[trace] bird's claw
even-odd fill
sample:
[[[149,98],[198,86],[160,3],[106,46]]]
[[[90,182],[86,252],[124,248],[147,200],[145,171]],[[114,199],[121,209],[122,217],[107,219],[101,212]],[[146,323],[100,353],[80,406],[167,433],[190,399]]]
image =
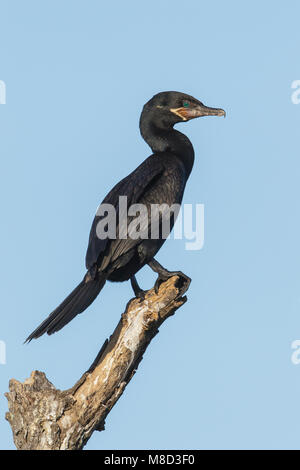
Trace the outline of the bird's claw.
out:
[[[160,275],[159,275],[156,280],[154,287],[154,290],[157,295],[159,290],[160,284],[164,281],[168,279],[166,278],[165,278]]]
[[[168,274],[159,274],[154,286],[154,290],[156,294],[158,294],[159,288],[162,282],[163,282],[174,276],[178,276],[180,279],[182,284],[181,289],[184,289],[185,292],[189,286],[191,282],[191,278],[186,275],[180,271],[175,271],[173,272],[168,272]]]
[[[145,299],[146,293],[148,291],[145,291],[141,289],[142,290],[139,290],[136,294],[136,298],[140,300],[142,303]]]
[[[178,271],[175,275],[179,276],[180,278],[184,280],[184,284],[186,285],[186,288],[188,288],[191,282],[191,278],[180,271]]]

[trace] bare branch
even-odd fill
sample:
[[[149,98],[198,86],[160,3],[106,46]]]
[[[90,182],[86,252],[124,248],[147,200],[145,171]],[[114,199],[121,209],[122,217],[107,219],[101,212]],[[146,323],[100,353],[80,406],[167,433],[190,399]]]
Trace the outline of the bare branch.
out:
[[[174,276],[160,286],[158,294],[152,289],[147,292],[144,302],[134,298],[129,302],[125,312],[111,337],[105,342],[89,370],[82,376],[72,388],[64,391],[57,390],[48,380],[43,372],[33,371],[30,377],[22,383],[14,379],[10,379],[9,390],[6,394],[10,411],[5,415],[12,428],[15,444],[18,449],[29,450],[69,450],[82,449],[92,434],[94,430],[103,430],[106,417],[121,395],[134,374],[150,342],[157,333],[159,326],[179,308],[186,301],[186,297],[182,297],[190,285],[184,279]]]

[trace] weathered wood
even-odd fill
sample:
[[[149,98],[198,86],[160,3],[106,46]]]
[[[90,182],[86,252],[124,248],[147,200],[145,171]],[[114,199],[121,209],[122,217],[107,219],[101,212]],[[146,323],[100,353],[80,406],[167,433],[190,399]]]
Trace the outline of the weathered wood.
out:
[[[134,299],[129,302],[125,312],[111,337],[105,342],[89,370],[80,378],[72,388],[64,391],[57,390],[48,380],[43,372],[33,371],[30,377],[22,383],[14,379],[10,379],[9,392],[5,394],[8,400],[9,411],[5,416],[12,428],[14,440],[17,449],[30,450],[69,450],[82,449],[92,434],[94,430],[103,430],[106,417],[123,392],[126,386],[134,374],[149,343],[158,332],[159,326],[179,308],[186,301],[186,297],[182,297],[188,288],[189,284],[181,278],[174,276],[160,286],[159,293],[155,293],[154,289],[148,291],[144,300]]]

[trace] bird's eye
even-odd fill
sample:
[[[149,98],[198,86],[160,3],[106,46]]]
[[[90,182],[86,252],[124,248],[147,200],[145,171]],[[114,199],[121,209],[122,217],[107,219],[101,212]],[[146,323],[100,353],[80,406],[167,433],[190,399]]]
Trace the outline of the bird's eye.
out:
[[[188,101],[184,101],[186,102],[183,102],[183,106],[186,108],[187,108],[191,105],[190,104]]]

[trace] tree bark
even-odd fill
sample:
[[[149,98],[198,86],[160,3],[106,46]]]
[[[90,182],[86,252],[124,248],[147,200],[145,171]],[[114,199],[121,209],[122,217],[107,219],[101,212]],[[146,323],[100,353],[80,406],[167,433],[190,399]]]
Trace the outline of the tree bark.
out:
[[[147,292],[144,301],[134,298],[129,302],[113,334],[105,342],[89,370],[85,372],[72,388],[63,391],[56,389],[43,372],[33,371],[30,377],[22,383],[14,379],[10,379],[9,392],[5,394],[8,401],[9,411],[5,416],[11,426],[16,447],[20,450],[81,450],[95,430],[100,431],[104,430],[105,419],[114,405],[123,393],[127,385],[136,371],[146,349],[151,341],[158,332],[159,326],[181,306],[185,303],[186,299],[183,295],[189,287],[189,282],[178,276],[174,276],[161,284],[157,295],[153,289]]]

